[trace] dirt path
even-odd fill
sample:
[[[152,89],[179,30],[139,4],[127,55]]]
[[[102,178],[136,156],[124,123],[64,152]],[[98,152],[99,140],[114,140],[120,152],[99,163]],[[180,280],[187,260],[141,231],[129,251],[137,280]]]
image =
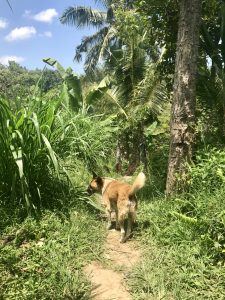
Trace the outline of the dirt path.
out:
[[[125,285],[125,281],[126,273],[131,270],[133,266],[139,259],[141,254],[135,242],[131,240],[123,244],[119,243],[120,234],[119,231],[114,230],[110,230],[106,239],[104,255],[108,262],[107,267],[103,266],[98,262],[93,262],[85,267],[84,271],[91,281],[93,286],[91,294],[91,298],[94,300],[132,300],[131,296]]]

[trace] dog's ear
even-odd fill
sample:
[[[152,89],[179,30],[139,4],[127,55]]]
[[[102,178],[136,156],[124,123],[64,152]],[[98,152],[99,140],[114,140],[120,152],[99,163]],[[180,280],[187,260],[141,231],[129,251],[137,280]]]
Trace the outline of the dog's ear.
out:
[[[103,184],[103,179],[101,177],[97,176],[96,181],[98,185],[102,186]]]
[[[98,177],[98,176],[93,170],[92,173],[93,179]]]

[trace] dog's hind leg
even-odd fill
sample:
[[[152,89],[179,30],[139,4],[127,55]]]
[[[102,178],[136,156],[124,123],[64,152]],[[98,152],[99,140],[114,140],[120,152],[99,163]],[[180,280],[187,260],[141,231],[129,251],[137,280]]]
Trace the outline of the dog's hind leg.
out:
[[[132,230],[132,225],[134,220],[134,216],[133,213],[129,212],[128,215],[128,220],[127,229],[126,236],[126,240],[130,237]]]
[[[119,230],[120,228],[119,222],[118,219],[118,209],[115,210],[116,220],[116,229]]]
[[[109,209],[106,210],[107,218],[108,222],[107,223],[107,228],[108,230],[111,229],[112,225],[111,214],[111,210]]]

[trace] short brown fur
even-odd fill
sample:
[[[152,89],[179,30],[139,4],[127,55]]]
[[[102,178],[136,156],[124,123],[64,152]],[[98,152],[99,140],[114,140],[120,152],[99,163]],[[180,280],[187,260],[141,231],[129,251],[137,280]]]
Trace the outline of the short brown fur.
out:
[[[108,219],[108,224],[107,228],[110,229],[112,225],[111,216],[112,211],[115,211],[116,215],[116,227],[121,230],[121,235],[120,242],[124,242],[130,237],[133,223],[134,223],[136,218],[137,204],[137,198],[135,193],[144,186],[145,182],[145,176],[143,172],[139,173],[132,186],[126,183],[122,182],[112,179],[102,178],[94,174],[93,178],[89,185],[88,190],[89,193],[93,193],[96,192],[102,194],[102,199],[104,207],[105,206]],[[128,223],[126,232],[125,233],[124,223],[125,219],[128,215]]]

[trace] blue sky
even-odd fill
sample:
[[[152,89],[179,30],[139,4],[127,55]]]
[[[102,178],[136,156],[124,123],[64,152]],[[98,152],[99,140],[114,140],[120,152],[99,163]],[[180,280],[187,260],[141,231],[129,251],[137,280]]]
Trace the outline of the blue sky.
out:
[[[59,18],[67,7],[72,6],[85,6],[95,8],[99,8],[93,0],[17,0],[9,0],[14,12],[12,12],[7,4],[7,0],[0,0],[1,9],[0,14],[0,63],[7,64],[8,59],[13,60],[30,69],[38,68],[42,69],[45,65],[42,61],[43,58],[51,57],[56,59],[65,67],[72,67],[76,73],[81,73],[83,69],[83,63],[74,63],[73,59],[75,51],[75,47],[80,44],[82,37],[95,33],[95,28],[78,29],[75,27],[67,26],[60,23]]]

